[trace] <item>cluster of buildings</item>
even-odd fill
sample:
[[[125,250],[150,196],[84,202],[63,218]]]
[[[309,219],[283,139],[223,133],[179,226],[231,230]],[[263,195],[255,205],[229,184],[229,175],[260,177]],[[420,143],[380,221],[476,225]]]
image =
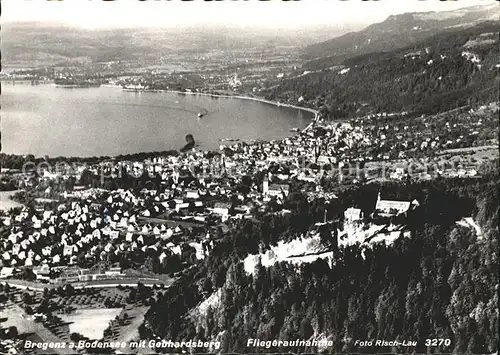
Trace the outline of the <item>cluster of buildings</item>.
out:
[[[55,201],[37,209],[27,208],[12,212],[1,218],[0,261],[2,278],[12,275],[18,267],[32,267],[37,278],[51,279],[54,269],[76,265],[83,268],[100,263],[111,265],[128,260],[139,264],[151,259],[157,270],[169,272],[170,266],[204,258],[214,246],[216,231],[235,220],[256,218],[256,212],[265,213],[270,211],[269,202],[273,202],[273,211],[282,206],[290,194],[297,192],[307,195],[309,200],[321,198],[328,201],[337,198],[330,188],[324,188],[325,179],[337,184],[355,183],[375,178],[371,164],[376,161],[394,161],[418,152],[423,142],[430,142],[427,148],[442,148],[443,136],[437,137],[431,121],[424,118],[412,120],[398,120],[407,113],[396,115],[376,115],[344,123],[327,123],[318,119],[300,134],[276,141],[221,145],[219,152],[190,151],[179,155],[158,156],[134,161],[119,161],[114,159],[90,165],[76,163],[66,170],[46,169],[35,178],[24,172],[40,195],[50,195]],[[378,217],[404,214],[419,204],[415,202],[384,201],[379,198],[375,210]],[[450,119],[444,130],[455,136],[466,128],[470,130],[482,122],[455,123]],[[80,183],[65,191],[54,193],[51,187],[54,182],[74,179]],[[409,176],[404,167],[397,167],[384,177],[399,180]],[[345,220],[353,222],[364,219],[357,209],[346,210]],[[470,171],[462,174],[457,169],[457,176],[474,176]],[[430,175],[425,169],[419,173]],[[81,281],[84,275],[77,275]]]
[[[498,144],[498,126],[497,117],[499,108],[495,102],[487,106],[483,106],[475,110],[468,107],[461,107],[454,110],[427,117],[424,115],[410,119],[407,112],[395,113],[383,113],[373,114],[355,119],[351,123],[363,131],[370,143],[367,160],[388,160],[425,157],[444,150],[473,147],[491,144]]]
[[[189,257],[203,259],[215,244],[208,233],[203,234],[181,226],[171,226],[166,223],[148,223],[139,219],[150,214],[144,199],[136,196],[131,191],[117,190],[106,193],[107,197],[103,198],[104,191],[95,189],[81,199],[59,204],[52,210],[34,211],[25,207],[17,214],[3,218],[1,230],[4,237],[0,243],[1,277],[13,276],[17,268],[31,267],[37,280],[54,280],[66,267],[77,266],[84,268],[104,262],[109,265],[125,260],[142,262],[149,257],[157,259],[161,265],[167,265],[171,258],[190,260],[182,253],[189,251]],[[82,274],[77,276],[79,281],[85,281],[119,277],[124,276],[111,269],[106,272],[93,274],[89,278]],[[157,213],[164,212],[158,208],[159,204],[150,208]]]

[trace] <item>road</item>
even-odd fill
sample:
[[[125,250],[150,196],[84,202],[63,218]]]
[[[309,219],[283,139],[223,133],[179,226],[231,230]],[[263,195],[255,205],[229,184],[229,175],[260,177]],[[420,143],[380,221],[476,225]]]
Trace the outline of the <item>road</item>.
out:
[[[70,283],[75,289],[88,288],[111,288],[119,286],[123,286],[136,287],[138,282],[140,282],[146,286],[150,287],[157,285],[164,284],[166,288],[171,285],[175,280],[168,281],[155,279],[137,278],[128,278],[126,279],[104,280],[97,281],[81,282]],[[44,284],[22,280],[10,279],[5,279],[0,281],[0,284],[8,284],[11,286],[22,289],[26,289],[28,288],[32,290],[43,291],[44,288],[56,288],[65,285],[64,283],[52,283]]]

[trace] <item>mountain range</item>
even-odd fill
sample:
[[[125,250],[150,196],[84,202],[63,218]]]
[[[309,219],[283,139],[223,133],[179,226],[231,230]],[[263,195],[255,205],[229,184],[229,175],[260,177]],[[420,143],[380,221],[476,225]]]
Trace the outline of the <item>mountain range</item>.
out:
[[[408,13],[390,16],[383,22],[372,24],[365,28],[356,32],[346,32],[355,28],[344,25],[318,26],[305,29],[300,27],[293,31],[264,31],[256,28],[215,26],[172,28],[140,28],[84,29],[62,24],[41,22],[7,23],[2,24],[2,67],[26,67],[47,66],[71,62],[85,63],[115,61],[130,61],[147,63],[168,55],[189,54],[199,55],[213,51],[228,52],[246,50],[267,51],[271,48],[285,48],[285,53],[301,57],[304,63],[303,67],[309,69],[319,69],[336,65],[348,58],[367,53],[385,51],[403,47],[444,31],[452,31],[462,28],[471,27],[481,22],[499,19],[498,4],[491,3],[487,5],[475,6],[452,11],[442,12]]]
[[[332,66],[340,63],[347,58],[366,53],[386,51],[410,45],[433,35],[446,31],[452,31],[462,28],[472,27],[482,22],[492,20],[500,20],[499,4],[495,3],[463,8],[458,10],[439,12],[407,13],[389,16],[385,21],[373,24],[360,31],[352,32],[318,43],[307,46],[303,49],[302,56],[307,62],[303,67],[310,68],[321,68]]]
[[[231,56],[231,52],[252,51],[267,53],[278,48],[295,49],[330,38],[333,34],[337,36],[353,28],[334,25],[325,27],[317,26],[292,32],[288,31],[268,31],[257,28],[218,26],[194,26],[155,28],[115,28],[85,29],[57,23],[39,22],[18,22],[2,24],[2,65],[9,68],[16,67],[29,68],[56,65],[71,62],[84,64],[114,61],[139,61],[146,64],[156,61],[164,56],[189,55],[204,55],[217,52]]]

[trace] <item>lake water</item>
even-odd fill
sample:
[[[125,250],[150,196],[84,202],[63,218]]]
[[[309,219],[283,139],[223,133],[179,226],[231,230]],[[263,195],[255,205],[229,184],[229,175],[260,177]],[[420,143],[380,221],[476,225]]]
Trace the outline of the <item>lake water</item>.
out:
[[[58,156],[96,156],[179,149],[186,144],[185,135],[193,134],[199,149],[218,149],[222,138],[256,139],[269,140],[289,136],[291,127],[304,128],[311,120],[314,114],[286,107],[280,107],[260,102],[231,98],[216,98],[199,95],[185,95],[174,93],[126,92],[118,88],[108,87],[67,89],[48,84],[37,85],[2,83],[1,105],[2,131],[2,152],[7,153]],[[202,119],[196,118],[199,112],[207,113]]]

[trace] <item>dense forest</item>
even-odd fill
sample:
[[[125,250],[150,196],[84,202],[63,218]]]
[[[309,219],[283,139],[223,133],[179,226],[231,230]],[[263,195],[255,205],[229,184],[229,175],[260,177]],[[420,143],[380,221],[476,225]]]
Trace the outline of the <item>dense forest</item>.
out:
[[[498,30],[499,22],[487,22],[471,28],[438,34],[409,47],[388,52],[370,53],[347,59],[343,63],[343,67],[337,66],[312,72],[308,74],[284,80],[266,90],[266,98],[271,100],[292,101],[301,96],[305,99],[305,105],[321,107],[333,118],[351,117],[369,113],[410,111],[419,114],[432,114],[468,105],[472,106],[497,101],[498,97],[498,69],[496,65],[500,60],[500,50],[498,44]],[[322,68],[328,67],[328,62],[324,62]]]
[[[498,350],[498,295],[498,229],[498,166],[493,166],[492,171],[481,179],[454,179],[395,186],[364,185],[345,193],[352,197],[342,203],[369,209],[367,202],[380,188],[389,198],[419,197],[421,206],[410,222],[413,237],[399,240],[389,247],[379,245],[362,253],[357,245],[336,250],[333,266],[320,259],[297,267],[283,262],[268,268],[259,265],[254,276],[245,272],[242,259],[281,241],[296,237],[300,230],[274,216],[265,223],[244,222],[227,233],[213,251],[209,258],[189,270],[182,279],[162,294],[146,316],[146,321],[140,328],[141,335],[147,337],[158,336],[177,340],[201,339],[222,341],[224,352],[245,351],[247,338],[271,339],[327,339],[333,341],[335,352],[428,352],[489,353]],[[419,342],[417,348],[355,348],[355,339],[415,340]],[[310,225],[319,217],[317,207],[301,202],[290,206],[293,220],[304,217]],[[484,231],[478,237],[473,230],[458,226],[455,221],[471,215]],[[426,338],[450,338],[451,346],[426,348]],[[204,311],[197,310],[197,306],[217,291],[221,297]],[[270,349],[260,351],[317,351],[322,349],[310,348]]]

